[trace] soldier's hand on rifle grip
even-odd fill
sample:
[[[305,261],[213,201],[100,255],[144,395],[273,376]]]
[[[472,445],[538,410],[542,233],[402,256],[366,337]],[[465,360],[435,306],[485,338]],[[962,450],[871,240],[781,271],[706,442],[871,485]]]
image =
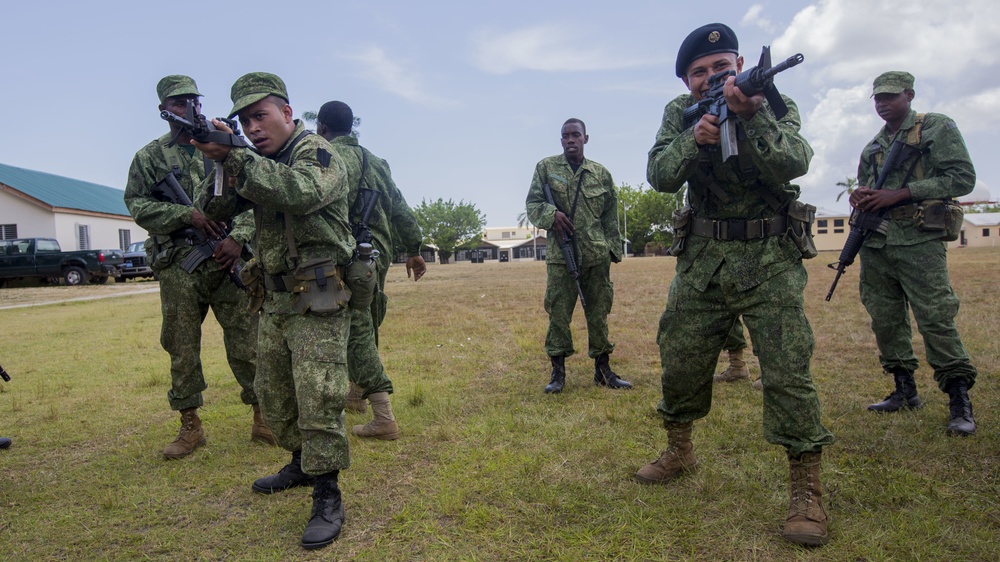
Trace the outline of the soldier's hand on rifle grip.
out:
[[[746,96],[735,85],[735,77],[730,76],[726,81],[723,87],[724,96],[729,110],[736,114],[744,120],[749,120],[759,111],[763,104],[764,96],[762,92],[752,96]]]
[[[412,270],[413,274],[413,278],[416,283],[426,272],[426,265],[422,256],[413,256],[408,258],[406,263],[407,277],[409,278]]]
[[[215,261],[219,264],[221,268],[231,273],[234,271],[239,261],[242,251],[242,246],[231,237],[226,237],[221,243],[216,246],[212,256]]]
[[[562,211],[556,210],[554,215],[553,226],[552,224],[554,230],[565,239],[571,237],[575,231],[575,227],[571,221]]]
[[[693,130],[696,143],[700,146],[711,146],[718,145],[721,141],[721,133],[718,124],[718,116],[708,114],[704,114],[701,118],[695,125]]]
[[[227,236],[224,223],[208,220],[201,212],[196,209],[192,209],[191,225],[202,233],[206,239],[221,239]]]
[[[223,162],[226,158],[233,147],[217,143],[202,143],[192,139],[191,144],[204,153],[206,157],[217,162]],[[218,119],[213,119],[212,123],[217,129],[226,133],[232,133],[232,130],[225,122]]]

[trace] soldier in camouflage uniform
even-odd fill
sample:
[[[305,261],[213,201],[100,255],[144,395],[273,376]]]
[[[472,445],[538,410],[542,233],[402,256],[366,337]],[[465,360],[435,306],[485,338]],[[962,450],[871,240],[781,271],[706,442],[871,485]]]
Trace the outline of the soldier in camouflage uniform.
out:
[[[338,538],[345,513],[338,482],[339,471],[349,468],[350,454],[342,415],[348,390],[347,345],[350,323],[344,267],[351,259],[354,246],[347,217],[347,178],[345,165],[323,138],[308,131],[293,116],[284,82],[273,74],[254,72],[237,79],[232,88],[232,115],[236,115],[254,148],[235,148],[213,143],[193,143],[211,159],[222,162],[231,187],[222,197],[212,197],[207,186],[200,193],[206,212],[217,219],[252,209],[255,218],[258,261],[243,271],[262,308],[258,340],[259,359],[256,386],[264,415],[282,446],[292,452],[292,461],[274,475],[256,480],[251,488],[259,493],[271,493],[313,483],[313,510],[300,542],[304,548],[320,548]],[[220,129],[228,130],[224,123],[215,122]]]
[[[551,381],[545,388],[545,393],[560,393],[565,385],[565,357],[575,354],[570,326],[578,295],[577,285],[567,270],[565,259],[556,240],[557,236],[575,236],[574,252],[580,275],[579,280],[586,306],[584,310],[587,322],[588,340],[588,355],[595,360],[595,383],[612,389],[631,388],[631,384],[617,376],[609,367],[609,357],[615,346],[609,341],[607,319],[613,304],[613,284],[610,279],[610,264],[620,262],[622,247],[618,222],[618,204],[617,191],[608,170],[596,162],[584,158],[584,146],[589,140],[585,125],[580,119],[571,118],[564,123],[561,130],[563,154],[542,159],[536,166],[526,201],[527,216],[533,224],[550,232],[546,247],[547,281],[544,305],[550,321],[544,347],[552,366]],[[548,203],[543,188],[546,183],[550,186],[555,205]]]
[[[729,365],[725,371],[714,376],[713,380],[717,383],[721,383],[736,382],[744,380],[749,380],[749,369],[744,358],[744,352],[748,346],[744,334],[743,324],[738,318],[724,343],[723,350],[728,359]]]
[[[788,211],[797,204],[799,189],[788,182],[806,173],[813,151],[799,132],[800,120],[796,105],[787,97],[788,114],[778,120],[761,94],[749,98],[733,86],[732,76],[724,87],[728,109],[746,137],[739,144],[739,156],[725,162],[716,147],[722,137],[717,117],[705,114],[693,127],[685,129],[681,112],[705,97],[710,75],[743,68],[736,36],[729,27],[715,22],[695,30],[681,44],[675,70],[690,91],[667,104],[654,146],[650,151],[647,174],[651,185],[659,191],[676,192],[687,183],[690,208],[686,246],[672,247],[678,261],[657,336],[662,363],[662,398],[657,407],[667,430],[668,447],[659,458],[638,471],[635,478],[644,483],[666,483],[696,467],[691,438],[693,422],[707,415],[711,405],[713,372],[718,356],[737,319],[742,316],[759,356],[763,385],[765,439],[786,448],[790,467],[791,499],[783,536],[794,543],[817,545],[828,540],[827,517],[821,501],[820,472],[821,449],[835,440],[821,422],[820,404],[808,368],[815,341],[802,308],[806,277],[801,250],[791,234],[804,232],[801,223],[794,232]]]
[[[960,301],[951,287],[947,267],[945,229],[920,226],[925,206],[967,194],[975,188],[976,174],[964,141],[954,121],[944,115],[932,113],[919,115],[909,107],[914,96],[912,74],[892,70],[881,75],[874,81],[873,90],[876,111],[886,124],[861,155],[858,173],[859,188],[850,195],[851,206],[867,213],[889,208],[885,232],[873,232],[860,250],[860,289],[862,301],[870,314],[883,370],[894,376],[896,388],[884,401],[869,406],[869,410],[882,413],[921,407],[913,375],[918,365],[911,343],[912,337],[908,310],[912,309],[937,386],[950,396],[949,435],[974,435],[975,424],[968,392],[975,383],[977,371],[972,365],[954,323]],[[882,170],[881,164],[895,139],[919,146],[922,153],[914,165],[909,159],[894,170]],[[867,187],[875,183],[876,174],[889,174],[881,190],[876,191]],[[904,180],[912,164],[913,169],[909,181]]]
[[[172,409],[180,411],[182,427],[178,437],[162,451],[166,458],[178,458],[188,455],[205,442],[205,434],[196,408],[203,406],[202,392],[207,388],[200,358],[201,326],[210,307],[223,330],[228,362],[242,389],[241,400],[253,407],[252,439],[276,445],[275,437],[263,422],[253,386],[256,369],[256,341],[257,317],[247,311],[247,295],[229,280],[229,270],[238,262],[242,249],[252,235],[252,222],[249,215],[237,218],[228,236],[224,224],[208,220],[198,209],[164,200],[153,188],[175,169],[179,170],[178,181],[189,198],[206,176],[205,163],[190,144],[190,134],[178,134],[178,126],[171,122],[169,133],[143,147],[133,158],[123,199],[136,223],[149,232],[146,247],[151,267],[159,276],[162,315],[161,344],[171,358],[171,388],[168,399]],[[200,112],[199,92],[193,80],[187,76],[174,75],[163,78],[157,85],[159,108],[183,116],[189,99],[194,99]],[[216,248],[214,259],[206,259],[190,273],[180,266],[194,249],[190,228],[199,230],[204,236],[223,240]],[[176,136],[177,144],[169,146]]]
[[[352,433],[359,436],[390,440],[399,438],[399,430],[392,411],[389,395],[393,392],[392,381],[386,376],[377,348],[377,329],[384,317],[386,300],[384,290],[386,275],[394,254],[394,237],[409,255],[406,265],[408,278],[412,272],[415,282],[426,272],[426,266],[419,252],[422,241],[421,233],[414,214],[392,180],[388,163],[361,146],[351,133],[354,120],[353,112],[347,104],[339,101],[332,101],[323,105],[318,113],[317,133],[325,138],[345,163],[348,172],[349,204],[351,224],[356,226],[361,220],[361,204],[358,195],[361,188],[378,191],[378,202],[367,222],[375,247],[378,251],[379,292],[369,308],[360,310],[352,309],[350,336],[348,346],[348,362],[352,391],[348,396],[348,409],[361,413],[365,412],[364,398],[368,399],[372,404],[373,418],[368,424],[352,426]],[[352,395],[357,398],[352,408]]]

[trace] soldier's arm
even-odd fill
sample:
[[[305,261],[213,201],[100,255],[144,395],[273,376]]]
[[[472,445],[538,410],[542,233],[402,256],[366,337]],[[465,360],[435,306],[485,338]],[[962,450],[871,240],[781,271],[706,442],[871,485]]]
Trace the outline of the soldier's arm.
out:
[[[648,155],[647,178],[651,186],[658,191],[674,193],[678,191],[692,174],[697,164],[699,150],[694,134],[694,128],[683,129],[683,115],[684,105],[681,97],[671,101],[665,108],[659,129],[656,135],[655,143]]]
[[[152,187],[163,178],[154,177],[158,170],[152,159],[146,157],[140,152],[133,160],[129,170],[124,197],[124,201],[136,224],[151,233],[164,234],[191,225],[193,208],[160,200],[152,195]],[[163,175],[169,172],[163,170]]]
[[[610,172],[606,172],[604,182],[608,192],[606,203],[601,219],[601,223],[609,248],[613,262],[620,262],[623,249],[618,217],[618,198],[617,191]]]
[[[976,173],[963,138],[953,120],[941,115],[928,115],[925,119],[921,135],[921,146],[929,151],[923,157],[924,176],[922,180],[911,179],[907,184],[913,200],[918,201],[929,199],[956,198],[972,192],[976,182]]]
[[[422,242],[422,233],[414,213],[392,179],[388,164],[383,161],[384,167],[384,173],[382,177],[384,189],[383,193],[387,196],[390,207],[388,215],[390,219],[390,226],[395,238],[404,249],[409,257],[419,256]]]
[[[760,179],[765,186],[778,188],[794,179],[805,175],[813,154],[812,148],[800,133],[801,119],[797,105],[789,98],[783,96],[789,112],[779,121],[769,109],[759,111],[750,119],[745,121],[741,120],[741,126],[749,141],[744,146],[748,146],[753,158],[753,162],[760,172]]]
[[[340,199],[346,204],[348,189],[344,162],[339,156],[331,152],[328,146],[324,147],[305,139],[296,146],[291,166],[283,164],[257,154],[247,148],[233,148],[224,163],[227,173],[236,178],[236,192],[247,200],[270,209],[294,215],[310,214]]]
[[[547,201],[543,190],[543,185],[548,179],[543,162],[539,162],[536,166],[526,199],[526,211],[528,219],[532,224],[540,228],[548,230],[551,229],[555,218],[556,207]]]

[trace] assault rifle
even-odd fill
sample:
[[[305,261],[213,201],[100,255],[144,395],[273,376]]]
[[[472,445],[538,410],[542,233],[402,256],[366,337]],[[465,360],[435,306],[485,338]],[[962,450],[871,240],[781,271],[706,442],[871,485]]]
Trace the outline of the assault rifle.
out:
[[[372,213],[377,205],[380,193],[376,190],[365,188],[359,188],[355,206],[359,209],[360,218],[358,222],[351,225],[352,230],[352,234],[358,244],[366,243],[371,244],[374,238],[368,224]]]
[[[9,382],[11,379],[9,375],[4,368],[0,364],[0,376],[4,381]]]
[[[775,116],[779,120],[787,114],[788,109],[773,82],[773,76],[804,61],[803,54],[797,54],[772,67],[771,63],[770,46],[764,46],[758,65],[737,75],[734,69],[713,75],[708,80],[709,90],[703,99],[683,111],[683,129],[692,128],[705,114],[718,116],[718,125],[721,131],[721,148],[724,161],[738,154],[738,135],[735,119],[731,116],[725,99],[723,86],[729,76],[735,76],[735,84],[745,96],[749,97],[762,92]],[[711,151],[716,150],[714,146],[707,149]]]
[[[853,209],[850,221],[851,227],[849,235],[837,262],[832,263],[827,266],[837,271],[836,275],[826,296],[825,300],[830,301],[837,285],[846,268],[852,264],[864,243],[872,233],[878,231],[884,221],[884,217],[889,208],[882,208],[875,212],[866,212]],[[890,148],[881,171],[875,174],[876,182],[872,189],[881,190],[890,172],[897,168],[911,156],[922,152],[918,147],[896,140]],[[919,160],[919,156],[913,162],[904,177],[901,185],[905,185]]]
[[[197,228],[187,227],[170,233],[172,238],[185,238],[193,242],[194,248],[181,263],[181,267],[189,273],[193,272],[201,263],[207,259],[211,258],[216,248],[223,241],[204,236]],[[180,169],[176,167],[154,186],[152,193],[155,197],[168,202],[193,207],[193,203],[183,189],[177,179],[180,174]],[[231,282],[240,288],[246,290],[247,288],[240,278],[241,265],[237,264],[236,269],[229,274]],[[244,246],[245,253],[248,247]]]
[[[586,304],[579,279],[580,275],[578,265],[575,258],[574,249],[575,245],[574,234],[564,238],[559,232],[555,232],[557,242],[562,252],[565,261],[566,269],[576,284],[582,308],[586,308]],[[544,194],[548,202],[560,210],[554,200],[551,189],[548,183],[544,183],[543,188]]]
[[[196,99],[188,99],[184,118],[165,110],[160,113],[161,118],[179,127],[175,135],[168,144],[169,147],[175,145],[178,137],[184,132],[189,133],[195,140],[205,143],[211,142],[236,147],[250,147],[245,139],[240,135],[237,122],[231,119],[216,118],[226,123],[234,133],[227,133],[216,128],[210,120],[195,111]],[[222,196],[225,183],[225,175],[220,162],[215,162],[215,185],[214,196]]]

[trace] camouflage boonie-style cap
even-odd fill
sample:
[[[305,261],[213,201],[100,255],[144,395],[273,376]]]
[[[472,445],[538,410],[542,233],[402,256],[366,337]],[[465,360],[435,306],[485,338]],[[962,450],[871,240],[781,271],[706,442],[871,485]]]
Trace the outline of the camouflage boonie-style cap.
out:
[[[202,96],[198,90],[195,81],[190,77],[183,75],[171,75],[163,78],[157,83],[156,89],[159,100],[161,104],[169,97],[184,95],[191,95]]]
[[[230,119],[243,109],[271,95],[279,96],[288,102],[288,96],[285,84],[280,77],[270,73],[260,72],[252,72],[240,77],[233,85],[231,91],[231,99],[234,104],[229,115]]]
[[[898,94],[908,89],[912,90],[914,85],[914,76],[908,72],[900,71],[888,71],[878,76],[873,83],[873,88],[872,97],[882,93]]]

